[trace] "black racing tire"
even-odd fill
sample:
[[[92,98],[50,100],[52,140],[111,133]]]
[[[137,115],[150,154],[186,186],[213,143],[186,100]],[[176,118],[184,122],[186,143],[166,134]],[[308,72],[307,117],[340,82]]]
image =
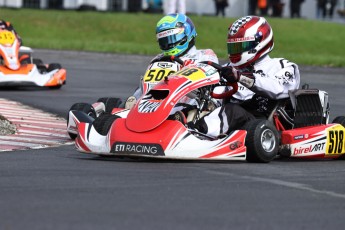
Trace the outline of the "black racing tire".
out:
[[[249,162],[263,163],[267,163],[273,160],[277,156],[279,147],[279,134],[277,130],[269,121],[260,119],[250,120],[245,126],[247,133],[245,144],[247,148],[246,160]]]
[[[69,111],[74,110],[81,111],[85,113],[91,117],[94,118],[96,118],[96,113],[94,109],[91,104],[87,103],[77,103],[73,104],[69,110]]]
[[[63,67],[58,63],[50,63],[48,66],[47,71],[49,72],[57,69],[61,69]]]
[[[47,73],[48,69],[47,68],[44,64],[37,64],[36,66],[38,70],[41,74],[43,74]]]
[[[61,85],[57,85],[55,86],[48,86],[49,89],[54,89],[52,90],[56,89],[59,89],[63,86]]]
[[[44,63],[41,59],[35,58],[33,58],[33,64],[38,65],[44,65]]]
[[[87,103],[75,103],[70,107],[69,111],[75,110],[77,111],[81,111],[85,113],[89,116],[93,118],[96,118],[96,113],[94,109],[91,104]],[[71,138],[71,139],[75,139],[77,136],[76,134],[72,133],[68,133]],[[69,115],[69,114],[67,114],[67,125],[68,127]]]
[[[93,125],[96,131],[100,134],[106,136],[109,131],[111,127],[111,126],[116,119],[120,117],[118,116],[107,113],[104,113],[102,114],[94,120]]]
[[[97,102],[103,102],[105,106],[105,112],[107,113],[111,113],[113,108],[118,108],[123,104],[122,99],[118,98],[106,97],[102,97],[97,100]]]
[[[50,72],[57,69],[61,69],[62,68],[60,64],[58,63],[52,63],[48,65],[47,72]],[[50,86],[47,88],[52,89],[59,89],[63,86],[61,85],[57,85],[55,86]],[[62,83],[65,84],[65,82]]]
[[[344,128],[345,126],[345,116],[339,116],[335,118],[334,119],[332,122],[332,123],[341,124]]]

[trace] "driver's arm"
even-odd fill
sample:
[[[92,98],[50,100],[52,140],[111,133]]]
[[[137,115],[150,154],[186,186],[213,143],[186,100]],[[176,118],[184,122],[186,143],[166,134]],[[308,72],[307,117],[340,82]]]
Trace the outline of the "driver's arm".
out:
[[[215,63],[219,64],[219,61],[217,56],[213,50],[211,49],[204,49],[206,50],[201,50],[201,54],[202,54],[200,59],[199,62],[204,61],[211,61]]]
[[[255,81],[250,90],[256,93],[267,97],[271,99],[280,99],[289,97],[288,92],[290,90],[298,89],[300,83],[299,74],[293,66],[288,67],[284,68],[279,71],[272,76],[262,76],[258,73],[254,73]]]

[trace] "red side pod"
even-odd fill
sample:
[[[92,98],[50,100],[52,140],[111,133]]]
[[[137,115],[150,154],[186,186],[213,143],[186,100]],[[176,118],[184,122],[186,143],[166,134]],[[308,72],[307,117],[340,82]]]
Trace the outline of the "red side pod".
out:
[[[326,128],[330,126],[331,125],[321,125],[319,126],[314,126],[299,128],[294,129],[290,130],[282,131],[281,140],[281,144],[283,145],[300,143],[304,141],[309,140],[313,138],[321,135],[320,132],[323,132]]]
[[[345,154],[345,128],[338,124],[329,124],[325,125],[313,126],[284,131],[282,133],[281,145],[291,153],[288,154],[292,157],[303,158],[336,158],[344,154]]]

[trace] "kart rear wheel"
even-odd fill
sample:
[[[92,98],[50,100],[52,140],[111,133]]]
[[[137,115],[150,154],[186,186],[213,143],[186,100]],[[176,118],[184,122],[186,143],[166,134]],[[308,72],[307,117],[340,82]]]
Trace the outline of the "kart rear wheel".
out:
[[[38,65],[44,65],[43,61],[41,59],[33,58],[33,64]]]
[[[55,86],[50,86],[47,88],[52,89],[59,89],[63,86],[61,85],[57,85]]]
[[[120,98],[104,97],[102,98],[100,98],[96,101],[99,102],[103,102],[105,106],[105,112],[107,113],[111,113],[114,107],[115,108],[119,108],[122,103],[122,100]]]
[[[246,159],[248,162],[267,163],[271,161],[276,157],[278,153],[279,143],[279,134],[275,127],[270,123],[266,120],[257,119],[248,122],[245,126],[247,133],[245,144],[247,148],[247,154]]]
[[[63,67],[58,63],[52,63],[48,65],[47,71],[49,72],[57,69],[61,69]],[[57,85],[53,86],[49,86],[50,89],[59,89],[63,86],[61,85]],[[66,84],[66,81],[64,81],[63,84]]]
[[[341,124],[344,128],[345,126],[345,116],[339,116],[335,118],[334,119],[332,123],[334,123]]]
[[[44,74],[48,72],[46,71],[48,71],[46,66],[43,64],[36,64],[36,66],[38,70],[41,74]]]
[[[69,110],[70,111],[74,110],[77,111],[81,111],[85,113],[89,116],[93,118],[96,118],[96,113],[94,109],[91,104],[87,103],[74,103]],[[75,139],[77,136],[76,134],[68,132],[69,135],[71,139]],[[67,119],[67,125],[68,127],[69,119],[69,114],[68,112]]]

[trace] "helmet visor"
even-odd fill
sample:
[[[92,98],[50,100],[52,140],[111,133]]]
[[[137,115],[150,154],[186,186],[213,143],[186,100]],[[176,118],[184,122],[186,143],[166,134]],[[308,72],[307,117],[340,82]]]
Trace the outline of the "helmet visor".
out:
[[[257,43],[253,37],[253,39],[252,41],[249,37],[248,40],[243,41],[244,39],[240,41],[236,41],[233,39],[228,40],[227,44],[228,52],[229,55],[239,54],[250,50],[255,48],[257,44]]]
[[[161,32],[157,34],[157,39],[161,50],[168,50],[173,48],[181,42],[186,36],[183,28],[178,28],[176,29],[168,30]]]

